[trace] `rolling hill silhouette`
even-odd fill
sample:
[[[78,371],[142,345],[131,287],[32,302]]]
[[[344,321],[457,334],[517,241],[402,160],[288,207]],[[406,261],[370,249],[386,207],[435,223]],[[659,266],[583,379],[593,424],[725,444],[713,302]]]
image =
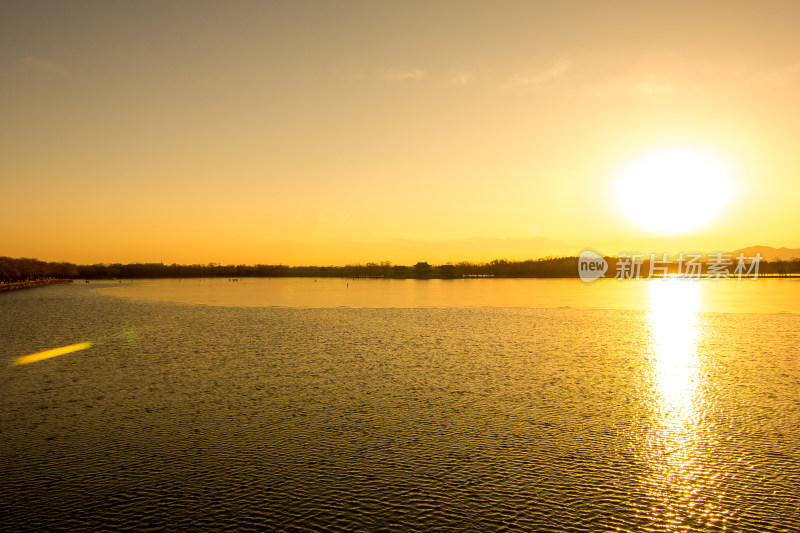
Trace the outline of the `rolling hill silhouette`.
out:
[[[760,253],[762,258],[767,261],[790,260],[797,258],[800,258],[800,248],[787,248],[785,247],[777,248],[766,246],[757,245],[733,251],[731,253],[734,257],[741,253],[748,257],[756,256],[756,253]]]

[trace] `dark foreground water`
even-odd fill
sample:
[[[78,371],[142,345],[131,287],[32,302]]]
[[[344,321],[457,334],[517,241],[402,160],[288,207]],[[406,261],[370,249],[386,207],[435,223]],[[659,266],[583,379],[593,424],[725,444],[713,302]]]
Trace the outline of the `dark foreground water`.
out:
[[[131,300],[101,295],[88,285],[39,288],[0,295],[0,529],[5,531],[134,529],[334,531],[527,530],[600,531],[798,531],[800,520],[800,316],[792,314],[703,313],[691,292],[655,290],[646,310],[481,307],[413,308],[288,308],[224,307]],[[93,348],[24,366],[9,365],[19,355],[85,341],[96,342]]]

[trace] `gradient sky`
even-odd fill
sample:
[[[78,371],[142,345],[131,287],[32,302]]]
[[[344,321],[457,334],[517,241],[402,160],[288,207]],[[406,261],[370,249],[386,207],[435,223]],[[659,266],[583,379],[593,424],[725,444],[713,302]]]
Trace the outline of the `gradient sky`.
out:
[[[794,2],[237,2],[4,2],[0,4],[0,254],[85,263],[107,262],[339,264],[388,260],[398,264],[575,255],[588,246],[603,253],[733,249],[753,245],[800,247],[800,40],[797,36],[800,3]],[[611,196],[612,182],[627,163],[660,146],[684,146],[713,153],[734,170],[735,199],[722,216],[704,230],[670,239],[647,233],[622,217]]]

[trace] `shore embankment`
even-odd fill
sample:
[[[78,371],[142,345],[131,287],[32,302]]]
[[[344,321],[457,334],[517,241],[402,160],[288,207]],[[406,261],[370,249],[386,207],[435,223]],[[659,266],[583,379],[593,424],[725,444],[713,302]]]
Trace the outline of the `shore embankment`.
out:
[[[29,288],[62,283],[73,283],[72,279],[45,278],[45,279],[11,282],[0,282],[0,292],[21,289]]]

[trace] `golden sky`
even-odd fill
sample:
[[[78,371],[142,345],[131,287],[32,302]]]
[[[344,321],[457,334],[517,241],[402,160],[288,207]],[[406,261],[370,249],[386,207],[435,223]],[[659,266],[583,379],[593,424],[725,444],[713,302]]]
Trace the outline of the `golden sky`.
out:
[[[0,254],[85,263],[107,262],[339,264],[388,260],[398,264],[573,255],[588,247],[604,253],[734,249],[752,245],[800,247],[800,105],[799,2],[299,2],[5,2],[0,5]],[[687,234],[665,237],[631,223],[622,214],[612,195],[614,180],[632,160],[668,145],[711,153],[731,169],[732,201],[710,225]]]

